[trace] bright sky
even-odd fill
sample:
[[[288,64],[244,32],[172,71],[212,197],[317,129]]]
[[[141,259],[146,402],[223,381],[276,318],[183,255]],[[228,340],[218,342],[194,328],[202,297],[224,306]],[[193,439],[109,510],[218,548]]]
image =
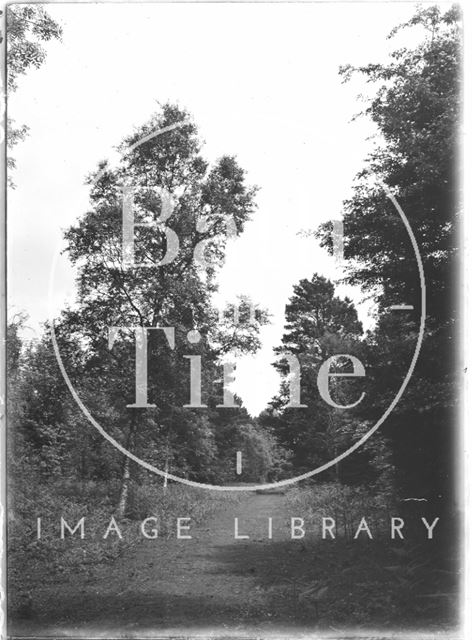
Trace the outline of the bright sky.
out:
[[[247,171],[248,181],[259,186],[258,211],[244,233],[231,247],[220,281],[220,300],[232,301],[238,293],[248,295],[273,314],[273,324],[262,331],[263,347],[255,357],[246,357],[239,363],[236,389],[250,412],[259,413],[278,389],[279,377],[270,365],[273,360],[272,348],[281,341],[284,309],[295,282],[316,272],[336,278],[334,262],[313,240],[296,235],[301,229],[316,228],[322,221],[340,218],[343,199],[349,196],[352,179],[360,169],[371,145],[372,126],[363,118],[351,123],[351,117],[363,107],[355,96],[370,89],[358,80],[342,85],[337,69],[346,62],[356,65],[385,60],[389,51],[404,43],[404,37],[386,42],[388,31],[414,14],[414,3],[327,3],[309,4],[48,4],[48,11],[63,27],[63,43],[48,42],[46,63],[20,79],[18,91],[9,99],[9,116],[30,127],[30,136],[13,150],[18,165],[13,177],[18,187],[8,195],[9,254],[8,258],[10,315],[26,310],[32,337],[49,314],[48,288],[54,254],[63,247],[62,232],[88,208],[88,191],[82,181],[101,159],[116,157],[113,150],[126,134],[147,120],[159,103],[174,101],[191,111],[206,143],[203,152],[211,161],[223,154],[233,154]],[[53,281],[52,311],[57,314],[65,302],[74,298],[74,275],[65,258],[60,257]],[[337,292],[355,299],[361,319],[368,324],[368,312],[357,291],[340,286]]]

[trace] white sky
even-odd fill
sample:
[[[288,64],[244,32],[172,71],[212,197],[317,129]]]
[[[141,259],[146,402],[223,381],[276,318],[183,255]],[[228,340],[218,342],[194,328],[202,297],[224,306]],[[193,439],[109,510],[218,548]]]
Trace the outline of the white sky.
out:
[[[282,336],[284,308],[295,282],[316,272],[335,277],[334,262],[312,239],[301,238],[296,232],[340,216],[342,200],[349,196],[353,176],[360,170],[372,142],[367,140],[374,130],[367,120],[349,121],[362,108],[355,96],[369,88],[359,81],[342,85],[337,67],[348,62],[355,65],[380,61],[412,35],[385,41],[390,30],[413,15],[414,3],[327,3],[309,4],[49,4],[48,11],[63,27],[63,43],[48,42],[46,63],[20,79],[18,91],[9,98],[9,116],[30,127],[30,136],[13,150],[18,165],[13,177],[18,187],[8,195],[8,279],[10,314],[26,310],[33,336],[49,314],[48,291],[53,256],[63,245],[62,232],[88,208],[88,190],[82,181],[101,159],[116,157],[113,149],[131,130],[147,120],[159,102],[174,101],[191,111],[206,143],[203,152],[211,161],[223,154],[234,154],[247,173],[248,181],[259,186],[258,210],[245,232],[231,247],[221,278],[221,300],[233,300],[237,294],[247,294],[273,314],[273,324],[262,331],[263,347],[257,357],[246,357],[239,363],[236,389],[251,412],[258,413],[278,390],[279,377],[270,365],[273,360],[272,349]],[[60,258],[53,282],[52,311],[57,314],[67,299],[73,300],[74,275],[65,258]],[[337,292],[360,301],[359,293],[343,287]],[[368,322],[366,305],[357,305],[361,319]]]

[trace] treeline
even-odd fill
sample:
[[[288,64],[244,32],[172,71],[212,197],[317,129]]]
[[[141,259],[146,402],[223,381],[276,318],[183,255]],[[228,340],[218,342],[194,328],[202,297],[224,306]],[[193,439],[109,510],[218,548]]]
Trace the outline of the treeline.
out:
[[[120,161],[115,169],[103,162],[89,178],[91,208],[66,232],[67,252],[77,271],[77,301],[54,322],[54,335],[65,368],[80,399],[111,437],[136,456],[168,473],[200,482],[217,483],[274,481],[307,472],[331,460],[358,441],[389,406],[407,374],[418,337],[421,306],[420,278],[411,240],[382,183],[397,197],[417,239],[426,281],[426,328],[415,372],[404,395],[380,431],[351,456],[326,471],[321,479],[373,487],[404,497],[425,497],[429,505],[454,504],[454,412],[457,404],[455,356],[458,302],[454,293],[458,256],[457,226],[461,208],[457,161],[457,133],[460,109],[460,39],[458,10],[420,9],[406,26],[424,29],[425,40],[415,48],[396,51],[389,64],[341,69],[345,81],[354,73],[363,74],[376,90],[366,114],[378,125],[381,140],[356,178],[352,197],[343,204],[345,281],[360,286],[379,305],[375,327],[365,334],[351,300],[336,297],[334,284],[317,274],[298,283],[286,308],[286,330],[275,355],[295,355],[301,370],[300,408],[291,406],[289,360],[281,358],[274,364],[283,376],[280,392],[258,419],[251,418],[231,392],[232,357],[258,350],[260,328],[268,320],[266,312],[244,298],[219,317],[211,301],[228,239],[240,234],[255,211],[255,187],[247,184],[244,171],[233,157],[223,157],[210,166],[203,156],[197,128],[187,111],[169,104],[122,142]],[[21,345],[21,318],[11,323],[8,336],[9,402],[9,466],[16,490],[27,493],[30,482],[109,483],[112,503],[120,515],[131,514],[136,487],[165,482],[132,463],[90,425],[69,393],[52,348],[50,326],[37,343]],[[320,394],[318,377],[321,365],[332,355],[349,354],[362,362],[366,376],[329,378],[330,405]],[[130,210],[134,242],[123,255],[123,225]],[[332,251],[332,229],[327,223],[313,234]],[[352,359],[334,361],[330,373],[352,373]],[[245,461],[241,476],[235,474],[236,451],[242,451]],[[392,305],[411,305],[410,311],[391,311]],[[173,327],[172,333],[149,328]],[[239,307],[239,320],[234,322],[234,307]]]
[[[43,482],[68,479],[79,482],[119,480],[119,492],[114,497],[119,515],[128,514],[131,485],[149,481],[149,474],[125,457],[92,426],[72,397],[58,365],[55,347],[77,396],[112,439],[134,455],[166,473],[200,482],[219,484],[233,481],[256,482],[267,479],[283,458],[275,440],[241,406],[240,400],[231,392],[232,360],[240,353],[252,353],[259,347],[258,330],[267,320],[267,313],[243,297],[218,314],[211,301],[228,239],[241,233],[254,208],[255,189],[246,184],[244,172],[233,157],[222,157],[211,167],[201,155],[197,130],[188,113],[173,105],[164,105],[163,110],[123,142],[121,163],[114,170],[104,163],[89,177],[91,209],[65,234],[69,256],[77,271],[77,301],[47,328],[42,339],[21,349],[21,321],[9,326],[9,372],[12,389],[10,408],[10,437],[11,471],[27,468]],[[132,199],[132,254],[126,253],[123,236],[126,197]],[[238,478],[236,474],[236,450],[245,456],[244,472]],[[154,130],[166,132],[140,144]]]
[[[418,244],[424,274],[426,301],[424,335],[414,373],[399,403],[376,434],[336,468],[326,472],[342,481],[367,484],[405,498],[424,498],[423,510],[454,512],[458,508],[456,460],[459,431],[456,416],[460,385],[457,347],[459,340],[460,239],[458,235],[462,204],[458,142],[461,98],[461,41],[459,8],[453,7],[443,12],[437,7],[420,8],[409,22],[392,30],[391,38],[401,29],[415,28],[424,34],[424,40],[413,49],[403,48],[392,54],[390,63],[354,68],[348,65],[339,71],[345,82],[354,74],[362,74],[376,91],[365,113],[378,125],[380,140],[356,178],[352,197],[343,204],[345,282],[358,286],[379,305],[375,327],[362,336],[355,312],[349,302],[334,298],[332,285],[318,277],[299,283],[287,308],[287,325],[282,347],[297,356],[303,365],[302,400],[308,404],[308,409],[289,409],[283,391],[263,419],[263,424],[275,423],[280,441],[291,450],[296,466],[306,471],[328,460],[360,438],[393,401],[406,376],[415,351],[421,324],[421,276],[411,238],[391,198],[392,193],[400,204]],[[361,384],[366,399],[350,411],[331,410],[316,394],[316,371],[329,352],[357,354],[367,370]],[[330,222],[314,234],[329,251],[333,251],[333,236]],[[392,310],[392,306],[410,305],[410,310]]]

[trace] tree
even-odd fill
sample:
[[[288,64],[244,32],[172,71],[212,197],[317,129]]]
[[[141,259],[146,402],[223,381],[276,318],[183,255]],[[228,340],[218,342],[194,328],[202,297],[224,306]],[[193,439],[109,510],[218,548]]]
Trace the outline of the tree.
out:
[[[279,442],[292,453],[291,463],[298,473],[311,470],[333,458],[340,450],[342,443],[339,438],[345,419],[345,410],[333,408],[320,397],[317,381],[320,366],[329,357],[338,354],[346,354],[358,357],[361,353],[362,326],[358,319],[355,307],[349,299],[342,299],[334,295],[334,285],[324,277],[315,274],[311,280],[301,280],[294,288],[294,293],[286,307],[286,322],[282,345],[274,350],[279,356],[291,354],[297,357],[301,371],[301,403],[308,405],[302,408],[290,407],[290,382],[283,381],[279,395],[272,403],[272,412],[261,417],[262,425],[273,425],[274,432]],[[359,395],[357,383],[340,379],[335,384],[331,383],[330,391],[333,401],[343,406],[352,403]],[[330,367],[338,372],[349,371],[347,362],[340,359]],[[274,365],[285,377],[289,372],[289,364],[282,359]]]
[[[415,48],[396,51],[387,65],[371,64],[357,69],[347,66],[340,71],[346,81],[354,73],[360,73],[377,87],[375,96],[365,113],[378,125],[381,141],[370,156],[367,166],[357,175],[352,197],[344,203],[345,257],[349,263],[346,280],[375,295],[379,306],[379,323],[370,337],[372,366],[375,371],[375,394],[379,406],[388,404],[405,376],[417,338],[420,309],[420,284],[414,255],[405,229],[379,182],[385,183],[396,196],[407,216],[420,248],[427,288],[427,313],[425,337],[413,380],[384,432],[391,438],[397,474],[397,487],[408,495],[424,495],[434,505],[439,496],[450,496],[453,488],[451,468],[454,439],[450,425],[454,419],[453,408],[457,402],[454,345],[457,337],[458,307],[454,284],[458,262],[457,228],[461,209],[457,141],[460,118],[460,68],[461,60],[458,7],[443,12],[437,7],[429,7],[418,11],[408,23],[393,30],[391,38],[401,29],[417,25],[424,29],[426,39]],[[412,304],[415,310],[407,315],[391,315],[390,304]],[[330,228],[326,224],[318,231],[323,244],[331,249]]]
[[[21,375],[21,356],[22,346],[21,333],[25,320],[25,316],[17,316],[8,323],[6,331],[6,370],[7,392],[7,413],[8,417],[7,424],[8,436],[6,440],[8,449],[8,456],[10,463],[10,469],[15,473],[22,463],[17,458],[18,442],[19,438],[17,431],[18,426],[21,422],[22,416],[22,405],[20,385]]]
[[[190,356],[200,357],[203,364],[201,397],[197,403],[215,409],[215,373],[223,355],[235,349],[252,350],[258,346],[256,336],[261,319],[244,318],[240,323],[217,323],[211,297],[216,288],[216,272],[223,258],[228,236],[240,233],[254,209],[255,189],[246,185],[243,171],[232,156],[221,157],[211,168],[202,156],[196,127],[186,111],[168,104],[121,144],[121,163],[114,171],[104,162],[90,179],[92,208],[66,234],[68,254],[78,269],[78,296],[76,306],[63,314],[60,326],[85,349],[85,378],[89,380],[87,394],[93,394],[98,380],[107,405],[117,413],[112,425],[119,430],[118,440],[128,449],[178,473],[200,480],[208,477],[210,460],[215,453],[214,439],[208,421],[201,409],[185,408],[190,402]],[[148,331],[148,366],[146,402],[135,408],[128,406],[135,402],[135,327],[172,327],[176,343],[171,349],[163,332]],[[127,187],[134,194],[132,211],[135,221],[135,265],[126,265],[123,258],[123,190]],[[123,467],[123,478],[119,511],[124,513],[131,472],[130,462],[126,457]],[[110,344],[110,327],[121,327],[114,334]],[[250,303],[242,300],[242,313]],[[149,135],[158,130],[166,131],[158,136]]]

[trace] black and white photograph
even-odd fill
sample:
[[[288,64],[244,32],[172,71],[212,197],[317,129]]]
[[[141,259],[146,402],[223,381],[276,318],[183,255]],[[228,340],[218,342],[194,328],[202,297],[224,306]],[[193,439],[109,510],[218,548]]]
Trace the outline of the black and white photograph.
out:
[[[465,592],[467,413],[464,409],[464,213],[463,182],[464,82],[463,5],[450,2],[91,2],[13,3],[3,7],[4,215],[2,446],[2,637],[13,639],[297,639],[386,638],[464,640]]]

